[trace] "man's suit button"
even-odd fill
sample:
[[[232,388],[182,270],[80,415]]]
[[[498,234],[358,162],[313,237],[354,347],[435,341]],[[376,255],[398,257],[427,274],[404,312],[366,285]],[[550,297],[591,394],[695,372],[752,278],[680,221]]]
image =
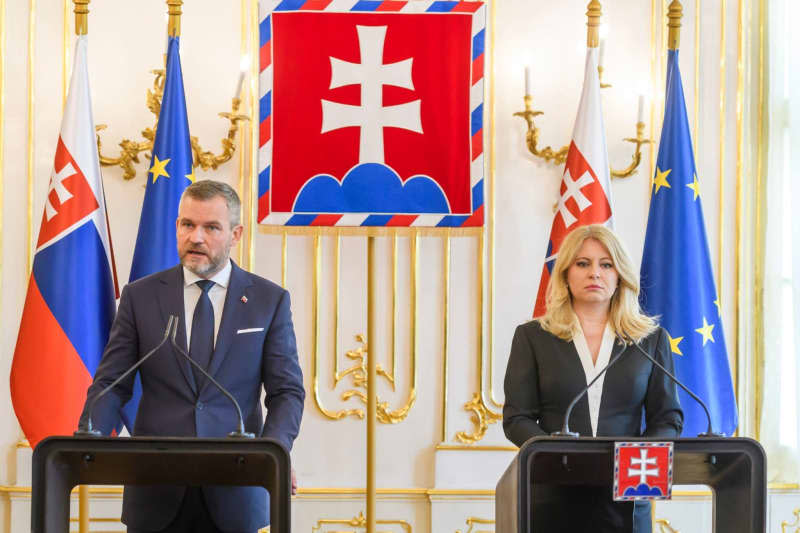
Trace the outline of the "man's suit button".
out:
[[[198,401],[196,404],[196,409],[198,410],[202,410],[204,409],[204,405],[202,402]]]

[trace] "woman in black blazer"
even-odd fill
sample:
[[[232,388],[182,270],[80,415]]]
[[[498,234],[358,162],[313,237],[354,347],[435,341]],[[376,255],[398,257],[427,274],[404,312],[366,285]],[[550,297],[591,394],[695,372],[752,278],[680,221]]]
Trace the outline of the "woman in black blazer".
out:
[[[568,404],[620,350],[628,352],[598,380],[574,408],[569,421],[570,428],[584,436],[653,437],[668,440],[680,437],[683,421],[675,384],[631,345],[632,340],[672,372],[673,364],[667,333],[640,310],[638,302],[639,281],[628,255],[617,237],[601,224],[576,228],[562,242],[547,289],[547,312],[541,317],[516,329],[506,372],[503,425],[506,436],[519,447],[531,437],[545,435],[560,430]],[[627,531],[646,533],[651,531],[650,505],[646,502],[613,503],[611,488],[534,486],[534,532]]]

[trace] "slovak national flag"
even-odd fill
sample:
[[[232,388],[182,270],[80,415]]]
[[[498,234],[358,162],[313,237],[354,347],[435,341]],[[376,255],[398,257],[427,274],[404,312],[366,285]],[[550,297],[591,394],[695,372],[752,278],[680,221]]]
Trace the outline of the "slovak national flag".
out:
[[[598,47],[589,47],[586,55],[584,84],[572,137],[567,156],[556,213],[553,219],[546,255],[541,275],[533,317],[543,316],[546,309],[546,292],[551,272],[562,242],[568,233],[579,226],[593,224],[612,224],[610,172],[601,102],[598,69]]]
[[[16,415],[31,447],[50,435],[71,435],[77,427],[88,389],[101,358],[115,313],[118,290],[94,128],[87,68],[87,35],[77,37],[74,66],[51,175],[10,376],[11,397]]]

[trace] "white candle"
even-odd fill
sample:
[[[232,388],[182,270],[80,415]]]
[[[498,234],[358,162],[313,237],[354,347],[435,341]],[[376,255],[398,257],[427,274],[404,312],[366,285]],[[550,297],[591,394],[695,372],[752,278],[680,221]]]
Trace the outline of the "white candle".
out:
[[[640,123],[644,123],[644,116],[645,100],[645,96],[640,94],[639,96],[638,103],[638,107],[637,122]]]
[[[606,41],[604,38],[600,39],[599,47],[599,51],[598,66],[602,68],[604,64],[605,46]]]
[[[526,66],[524,70],[525,72],[525,95],[527,96],[531,94],[530,89],[531,89],[530,68]]]
[[[239,98],[241,93],[246,73],[243,69],[240,73],[237,84],[236,89],[234,96],[234,98]]]

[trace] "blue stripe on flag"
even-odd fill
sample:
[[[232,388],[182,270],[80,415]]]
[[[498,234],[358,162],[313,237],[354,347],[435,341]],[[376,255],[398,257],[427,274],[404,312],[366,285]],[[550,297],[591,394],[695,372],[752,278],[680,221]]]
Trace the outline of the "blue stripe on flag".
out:
[[[262,20],[259,26],[260,43],[259,48],[263,47],[265,43],[271,40],[271,17],[267,16],[264,20]]]
[[[316,214],[303,214],[301,215],[294,215],[287,221],[285,225],[290,226],[307,226],[311,224],[317,216]]]
[[[460,216],[454,216],[446,216],[438,223],[436,227],[460,227],[469,217],[468,215]]]
[[[264,195],[270,188],[270,177],[271,167],[269,166],[259,173],[259,177],[258,196],[260,197]]]
[[[104,246],[93,222],[88,221],[64,237],[36,254],[33,265],[33,275],[45,302],[77,352],[91,375],[95,372],[103,353],[115,312],[114,285]]]
[[[430,12],[449,12],[455,7],[458,2],[454,1],[436,1],[425,11]]]
[[[484,203],[483,190],[483,180],[481,179],[472,189],[472,211],[474,212]]]
[[[359,0],[349,11],[375,11],[383,3],[382,0]]]
[[[306,0],[283,0],[278,6],[273,9],[273,11],[291,11],[300,9],[306,2]]]
[[[473,52],[472,57],[473,61],[485,52],[485,30],[481,30],[480,32],[473,37],[472,46]]]
[[[260,118],[259,122],[263,122],[267,117],[271,115],[271,90],[260,99],[259,109],[260,107]]]
[[[471,136],[473,136],[482,129],[483,113],[483,104],[481,104],[473,110],[471,114]]]
[[[369,215],[361,224],[361,226],[385,226],[394,215]]]

